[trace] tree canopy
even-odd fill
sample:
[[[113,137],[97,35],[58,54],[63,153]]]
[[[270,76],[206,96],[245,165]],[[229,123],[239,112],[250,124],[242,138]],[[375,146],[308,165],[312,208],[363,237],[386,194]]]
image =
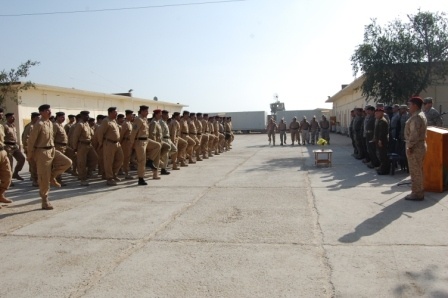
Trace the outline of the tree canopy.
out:
[[[381,101],[387,103],[402,103],[414,95],[418,95],[428,87],[444,81],[448,74],[448,20],[445,13],[420,12],[414,15],[407,15],[407,21],[396,20],[381,27],[374,18],[371,23],[365,27],[363,43],[357,46],[351,58],[352,65],[355,77],[360,71],[365,77],[361,89],[367,100]]]
[[[15,87],[19,91],[28,89],[35,86],[31,81],[21,82],[21,79],[28,77],[30,68],[34,66],[39,64],[39,62],[28,60],[17,67],[17,69],[12,69],[9,71],[4,70],[0,71],[0,106],[3,106],[7,95],[9,95],[11,99],[18,103],[19,103],[18,96],[18,92],[15,92]]]

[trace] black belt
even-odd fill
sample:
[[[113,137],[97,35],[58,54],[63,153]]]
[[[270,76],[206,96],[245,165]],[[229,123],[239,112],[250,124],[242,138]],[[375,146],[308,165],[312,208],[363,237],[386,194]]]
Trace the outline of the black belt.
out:
[[[146,137],[141,137],[137,138],[137,140],[148,140],[148,138]]]
[[[4,144],[9,145],[16,145],[16,142],[4,142]]]
[[[111,140],[106,138],[105,140],[107,141],[115,144],[119,142],[117,141]]]
[[[4,149],[1,145],[0,150],[1,151],[5,150]]]
[[[55,144],[63,146],[67,146],[67,143],[63,143],[55,142]]]
[[[189,133],[184,132],[180,132],[183,134],[189,135],[187,134]]]
[[[123,138],[123,141],[127,140],[128,142],[130,140],[129,136],[128,138]]]
[[[197,133],[197,135],[202,135],[202,133]]]
[[[46,150],[54,148],[54,146],[48,146],[44,147],[35,147],[33,148],[40,149],[46,149]]]
[[[89,145],[91,144],[91,141],[79,141],[79,143]]]
[[[170,137],[165,136],[162,138],[166,139],[170,139]]]

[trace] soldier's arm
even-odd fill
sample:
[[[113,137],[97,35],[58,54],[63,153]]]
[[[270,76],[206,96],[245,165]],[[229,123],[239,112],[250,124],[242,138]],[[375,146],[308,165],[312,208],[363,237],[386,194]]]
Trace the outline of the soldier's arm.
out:
[[[77,151],[78,144],[79,140],[80,137],[82,132],[83,126],[82,124],[77,124],[73,133],[73,150],[76,151]]]
[[[32,159],[35,149],[35,144],[37,140],[39,134],[41,130],[41,126],[38,124],[36,124],[34,128],[31,132],[29,137],[28,140],[27,160],[29,161]]]

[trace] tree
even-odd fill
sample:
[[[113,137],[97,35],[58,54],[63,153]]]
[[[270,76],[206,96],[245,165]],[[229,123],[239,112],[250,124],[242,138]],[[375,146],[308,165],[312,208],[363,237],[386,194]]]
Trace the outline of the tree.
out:
[[[23,90],[26,90],[30,88],[34,88],[34,84],[30,81],[24,82],[19,81],[23,78],[25,78],[29,75],[29,71],[31,67],[39,64],[39,62],[29,60],[20,65],[17,69],[12,69],[8,72],[3,69],[0,73],[0,106],[4,106],[4,102],[7,97],[11,99],[17,103],[20,103],[18,96],[18,93]]]
[[[445,13],[419,12],[415,15],[408,15],[408,21],[396,20],[382,27],[373,19],[371,24],[365,26],[364,42],[358,46],[351,58],[352,65],[355,77],[360,71],[365,78],[361,86],[362,93],[368,100],[373,99],[375,103],[380,100],[388,104],[395,103],[402,103],[414,95],[418,95],[429,86],[443,82],[448,75],[448,20]]]

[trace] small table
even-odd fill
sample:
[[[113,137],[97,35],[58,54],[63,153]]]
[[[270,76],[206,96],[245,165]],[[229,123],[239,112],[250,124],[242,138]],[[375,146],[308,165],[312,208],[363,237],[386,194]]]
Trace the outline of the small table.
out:
[[[313,151],[315,159],[315,165],[324,164],[331,166],[332,164],[332,155],[333,151],[330,149],[318,149]],[[319,155],[324,155],[324,157],[319,158]]]

